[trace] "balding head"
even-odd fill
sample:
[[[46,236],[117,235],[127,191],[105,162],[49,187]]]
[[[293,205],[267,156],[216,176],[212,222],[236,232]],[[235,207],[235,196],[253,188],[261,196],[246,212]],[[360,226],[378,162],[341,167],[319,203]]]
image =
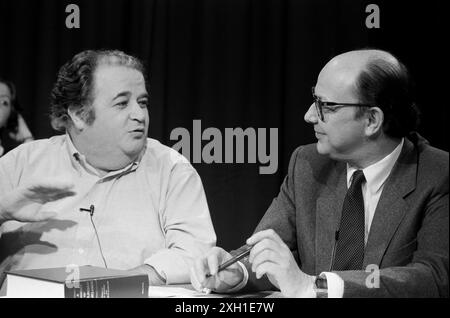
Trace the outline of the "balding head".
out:
[[[330,60],[319,74],[316,91],[323,85],[331,89],[332,96],[326,96],[332,100],[354,103],[366,104],[378,107],[383,110],[384,116],[383,131],[390,137],[403,137],[416,128],[418,121],[418,111],[413,102],[412,91],[412,84],[406,67],[395,57],[386,51],[367,49],[347,52],[339,55]],[[364,114],[365,109],[361,108],[357,113],[357,117]]]
[[[358,50],[346,52],[342,54],[336,56],[326,65],[330,64],[344,68],[353,68],[364,67],[369,61],[379,59],[384,60],[389,63],[398,64],[398,60],[391,54],[385,51],[372,49],[365,49],[363,50]]]
[[[333,86],[337,86],[336,88],[340,90],[351,90],[356,94],[356,89],[358,77],[363,71],[367,71],[367,66],[376,61],[383,61],[394,66],[399,66],[397,59],[387,52],[379,50],[357,50],[344,53],[336,56],[329,61],[321,71],[318,80],[318,84],[324,81],[328,84],[332,84],[328,82],[333,82]]]

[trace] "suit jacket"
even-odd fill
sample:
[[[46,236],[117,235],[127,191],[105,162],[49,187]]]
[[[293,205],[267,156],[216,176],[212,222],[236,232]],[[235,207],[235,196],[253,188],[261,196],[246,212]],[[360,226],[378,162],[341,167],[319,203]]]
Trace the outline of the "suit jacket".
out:
[[[365,250],[363,271],[335,271],[344,281],[344,297],[449,297],[449,200],[448,196],[449,184],[449,158],[448,153],[432,147],[417,134],[412,134],[405,142],[400,155],[387,180],[376,208]],[[275,230],[289,247],[293,253],[301,270],[312,276],[331,269],[332,252],[335,241],[334,235],[339,226],[343,202],[347,191],[346,164],[321,155],[317,152],[315,143],[297,148],[291,158],[287,175],[281,187],[279,195],[275,198],[254,232],[271,228]],[[250,275],[246,290],[258,290],[271,288],[267,279],[257,280],[251,271],[249,264],[245,263]],[[372,288],[377,281],[379,272],[379,288]],[[378,267],[381,271],[373,272]]]

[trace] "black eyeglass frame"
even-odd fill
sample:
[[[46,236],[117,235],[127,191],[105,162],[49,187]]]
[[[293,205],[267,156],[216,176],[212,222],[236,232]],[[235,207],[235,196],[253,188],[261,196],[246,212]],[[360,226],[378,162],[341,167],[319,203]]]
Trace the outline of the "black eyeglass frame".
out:
[[[323,106],[324,107],[333,107],[337,106],[348,107],[374,107],[373,105],[357,103],[345,103],[333,102],[323,101],[318,98],[315,94],[315,88],[313,85],[312,89],[312,93],[313,99],[315,105],[316,111],[321,121],[324,122]]]

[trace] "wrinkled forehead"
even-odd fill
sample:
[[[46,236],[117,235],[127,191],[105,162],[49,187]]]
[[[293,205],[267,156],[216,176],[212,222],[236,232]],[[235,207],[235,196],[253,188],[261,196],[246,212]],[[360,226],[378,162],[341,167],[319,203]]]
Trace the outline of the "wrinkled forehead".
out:
[[[132,67],[119,65],[102,64],[97,67],[94,74],[94,89],[95,93],[109,94],[113,94],[118,91],[145,90],[145,79],[141,71]]]
[[[377,59],[381,59],[389,63],[395,64],[399,63],[395,57],[389,53],[381,50],[368,49],[366,50],[359,50],[346,52],[335,57],[328,62],[321,71],[317,80],[316,93],[320,98],[322,93],[327,99],[335,99],[342,102],[349,99],[358,100],[356,88],[357,80],[362,71],[366,69],[370,61]]]
[[[335,61],[331,61],[320,71],[315,88],[315,92],[317,96],[325,100],[333,101],[350,102],[356,98],[355,87],[356,80],[361,71],[361,68],[354,65],[345,65],[338,63]]]

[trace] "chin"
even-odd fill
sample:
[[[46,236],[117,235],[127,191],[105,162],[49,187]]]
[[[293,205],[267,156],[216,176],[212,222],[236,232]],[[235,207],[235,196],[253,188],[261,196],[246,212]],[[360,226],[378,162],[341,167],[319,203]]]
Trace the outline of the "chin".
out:
[[[330,149],[319,140],[316,145],[317,150],[319,154],[324,155],[328,155],[330,153]]]
[[[141,153],[145,146],[145,142],[140,142],[136,143],[133,143],[135,144],[131,146],[133,147],[129,147],[132,145],[127,145],[129,146],[124,149],[128,157],[132,157],[132,158],[136,157]]]

